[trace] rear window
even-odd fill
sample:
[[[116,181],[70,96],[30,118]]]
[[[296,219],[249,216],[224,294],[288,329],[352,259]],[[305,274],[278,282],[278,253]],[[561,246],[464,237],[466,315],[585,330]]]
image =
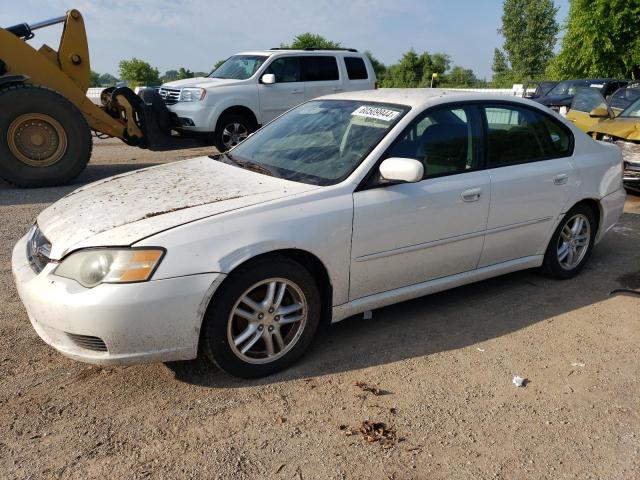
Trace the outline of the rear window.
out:
[[[301,58],[302,81],[322,81],[339,80],[339,75],[337,62],[335,56],[306,56]]]
[[[347,71],[348,77],[351,81],[352,80],[368,79],[368,75],[366,67],[363,59],[359,57],[345,57],[344,59]]]

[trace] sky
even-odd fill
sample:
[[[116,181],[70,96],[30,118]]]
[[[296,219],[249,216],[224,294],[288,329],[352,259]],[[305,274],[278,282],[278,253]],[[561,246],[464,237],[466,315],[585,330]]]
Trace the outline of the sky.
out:
[[[497,32],[501,22],[502,0],[200,0],[0,0],[0,25],[7,26],[25,22],[31,23],[62,15],[67,9],[76,8],[83,14],[88,35],[92,69],[100,73],[110,73],[118,77],[118,61],[137,56],[163,72],[184,67],[194,71],[209,71],[216,62],[240,51],[268,49],[293,40],[297,34],[309,31],[359,50],[370,50],[376,58],[386,64],[396,63],[406,51],[413,47],[418,52],[444,52],[451,56],[452,64],[472,69],[478,78],[491,79],[491,66],[494,48],[502,45],[503,40]],[[36,31],[36,38],[30,41],[35,47],[45,42],[57,50],[61,27]],[[554,0],[559,8],[558,20],[561,24],[568,12],[568,0]]]

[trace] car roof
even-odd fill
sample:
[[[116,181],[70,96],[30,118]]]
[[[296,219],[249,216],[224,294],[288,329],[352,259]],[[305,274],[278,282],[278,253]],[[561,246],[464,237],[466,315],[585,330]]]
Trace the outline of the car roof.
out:
[[[476,92],[465,92],[453,90],[432,88],[382,88],[384,89],[354,91],[340,93],[319,97],[321,99],[348,100],[394,104],[412,107],[425,108],[429,106],[454,102],[471,101],[501,102],[506,101],[535,107],[541,110],[541,105],[530,100],[514,96],[507,96],[503,94]]]
[[[249,55],[268,56],[284,54],[318,55],[317,54],[325,55],[329,54],[338,55],[363,56],[363,53],[350,49],[329,49],[325,50],[317,49],[285,49],[277,48],[279,49],[249,51],[237,53],[233,55]]]

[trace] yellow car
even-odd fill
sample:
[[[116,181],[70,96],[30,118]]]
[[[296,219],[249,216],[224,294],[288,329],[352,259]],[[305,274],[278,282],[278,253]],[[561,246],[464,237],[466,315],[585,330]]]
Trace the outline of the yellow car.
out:
[[[610,106],[598,91],[591,89],[584,89],[575,95],[571,109],[567,114],[566,118],[595,139],[614,142],[621,148],[625,165],[624,178],[625,187],[640,193],[640,99],[638,99],[616,116]]]

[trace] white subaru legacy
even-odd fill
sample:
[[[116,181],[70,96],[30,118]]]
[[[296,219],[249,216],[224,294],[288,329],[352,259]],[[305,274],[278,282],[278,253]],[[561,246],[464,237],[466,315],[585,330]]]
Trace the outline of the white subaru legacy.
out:
[[[557,279],[573,278],[585,265],[595,244],[619,219],[624,203],[621,154],[616,146],[594,141],[558,115],[529,100],[425,89],[383,90],[336,94],[304,103],[271,122],[226,154],[204,157],[134,171],[81,187],[43,211],[29,232],[14,247],[12,262],[16,285],[33,326],[43,340],[71,358],[98,364],[116,364],[193,359],[200,353],[232,375],[258,378],[282,369],[298,359],[309,346],[321,322],[331,322],[397,302],[514,271],[538,267]]]

